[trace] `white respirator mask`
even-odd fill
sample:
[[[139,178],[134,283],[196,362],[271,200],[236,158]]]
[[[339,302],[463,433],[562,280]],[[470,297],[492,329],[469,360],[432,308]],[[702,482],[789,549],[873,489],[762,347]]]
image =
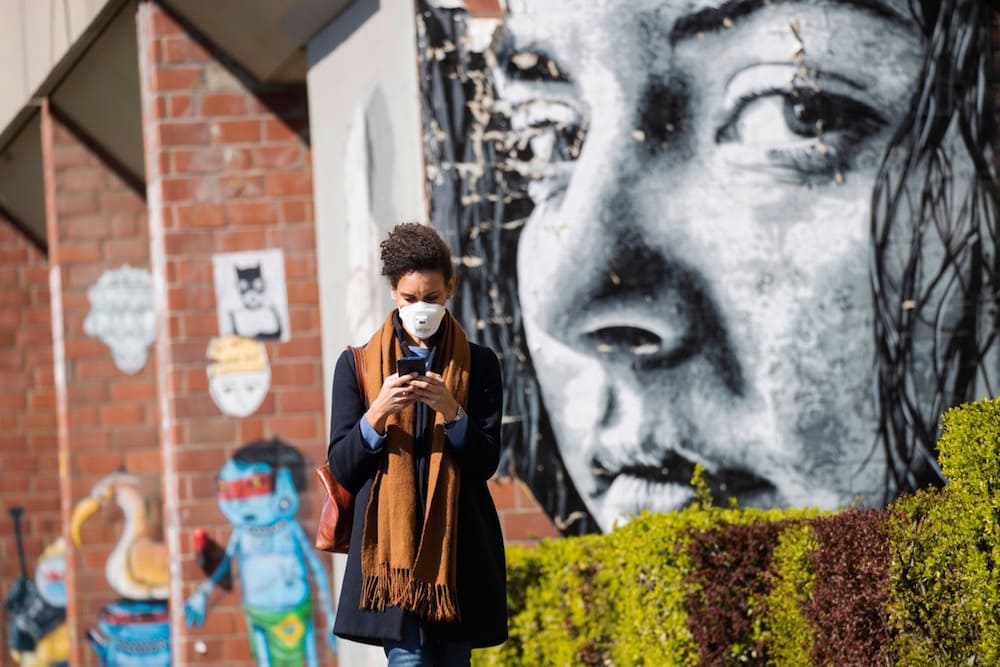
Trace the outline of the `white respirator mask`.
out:
[[[407,332],[419,339],[424,340],[432,337],[437,331],[447,310],[443,305],[423,302],[418,302],[399,308],[399,316]]]

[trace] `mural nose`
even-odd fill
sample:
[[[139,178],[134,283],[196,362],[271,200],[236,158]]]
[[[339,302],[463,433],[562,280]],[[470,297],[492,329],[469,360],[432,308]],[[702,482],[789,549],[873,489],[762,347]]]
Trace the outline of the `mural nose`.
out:
[[[680,331],[673,331],[660,335],[649,329],[640,326],[614,325],[594,329],[584,334],[584,338],[595,352],[611,361],[630,366],[637,371],[672,368],[680,365],[698,353],[700,345],[694,335]]]
[[[629,229],[616,239],[614,251],[600,267],[600,279],[585,284],[574,301],[582,312],[580,317],[568,317],[564,335],[606,363],[630,367],[639,373],[668,370],[698,360],[732,392],[742,394],[744,381],[741,365],[730,342],[728,327],[717,305],[705,273],[647,244],[635,229]]]

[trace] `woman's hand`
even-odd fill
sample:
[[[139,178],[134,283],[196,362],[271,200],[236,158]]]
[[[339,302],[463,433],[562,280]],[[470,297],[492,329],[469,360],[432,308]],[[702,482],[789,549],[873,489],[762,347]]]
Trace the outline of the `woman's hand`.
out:
[[[386,421],[389,416],[400,412],[414,403],[418,398],[417,393],[413,389],[410,384],[417,375],[411,374],[401,377],[396,374],[392,374],[385,379],[378,395],[370,405],[365,415],[369,423],[378,434],[385,434]]]
[[[426,404],[437,412],[441,413],[445,421],[453,420],[457,414],[459,406],[449,390],[444,383],[442,376],[436,373],[429,372],[422,376],[417,376],[408,382],[416,399]]]

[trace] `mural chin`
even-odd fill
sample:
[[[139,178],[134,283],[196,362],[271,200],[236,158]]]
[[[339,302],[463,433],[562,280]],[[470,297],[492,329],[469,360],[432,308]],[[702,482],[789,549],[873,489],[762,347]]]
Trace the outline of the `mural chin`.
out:
[[[744,396],[733,396],[707,369],[696,364],[677,370],[673,377],[653,377],[588,356],[561,344],[527,321],[526,329],[545,404],[562,460],[587,509],[603,531],[627,521],[643,510],[665,512],[682,508],[694,500],[691,481],[696,465],[704,467],[706,483],[720,504],[734,499],[741,507],[811,506],[830,509],[857,502],[876,506],[884,500],[886,466],[875,445],[869,396],[862,391],[863,382],[854,382],[842,396],[830,395],[822,385],[804,386],[788,365],[786,379],[799,402],[785,400],[783,393],[766,396],[748,384]]]

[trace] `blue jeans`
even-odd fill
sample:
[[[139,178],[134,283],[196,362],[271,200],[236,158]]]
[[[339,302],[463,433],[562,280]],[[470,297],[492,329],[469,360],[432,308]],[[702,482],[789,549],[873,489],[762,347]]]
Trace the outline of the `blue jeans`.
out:
[[[471,658],[471,644],[467,642],[445,642],[421,648],[419,620],[408,612],[404,617],[401,641],[397,642],[386,642],[384,648],[388,661],[388,667],[469,667]]]

